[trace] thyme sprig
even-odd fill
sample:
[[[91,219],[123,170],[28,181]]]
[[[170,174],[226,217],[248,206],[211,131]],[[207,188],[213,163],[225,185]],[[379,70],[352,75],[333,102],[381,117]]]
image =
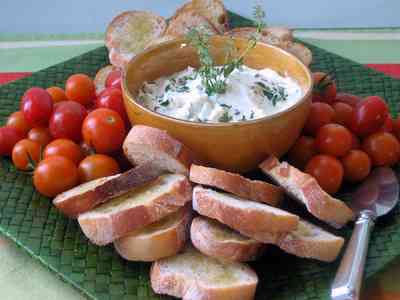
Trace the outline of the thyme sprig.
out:
[[[256,84],[259,88],[265,97],[266,97],[271,101],[273,106],[275,106],[278,102],[282,101],[286,101],[288,96],[286,91],[282,86],[276,85],[267,85],[260,81],[257,81]]]

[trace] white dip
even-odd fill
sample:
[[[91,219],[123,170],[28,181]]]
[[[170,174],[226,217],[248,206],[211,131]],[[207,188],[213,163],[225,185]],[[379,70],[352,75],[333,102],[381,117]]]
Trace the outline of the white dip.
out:
[[[163,77],[151,82],[145,82],[139,93],[138,97],[141,104],[153,111],[176,118],[197,122],[230,122],[250,120],[264,117],[286,109],[298,101],[303,95],[302,89],[295,80],[287,76],[283,77],[276,72],[270,69],[255,70],[246,66],[242,66],[231,73],[228,78],[225,93],[209,96],[206,93],[201,80],[201,76],[191,67],[167,77]]]

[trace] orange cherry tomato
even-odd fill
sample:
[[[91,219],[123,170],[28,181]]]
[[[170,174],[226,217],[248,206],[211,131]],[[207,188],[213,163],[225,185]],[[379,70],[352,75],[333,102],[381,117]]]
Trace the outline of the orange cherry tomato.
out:
[[[83,140],[79,145],[85,157],[90,155],[95,154],[95,152],[93,148],[85,142]]]
[[[124,122],[117,112],[106,108],[99,108],[88,114],[82,125],[82,133],[84,141],[95,149],[96,153],[106,154],[114,152],[121,148],[126,133]]]
[[[391,133],[379,131],[367,137],[364,141],[362,147],[365,152],[369,155],[374,166],[392,166],[398,162],[400,157],[400,144],[396,137]]]
[[[322,154],[313,157],[306,165],[305,172],[309,174],[315,178],[323,190],[331,194],[336,193],[339,189],[342,183],[344,170],[342,165],[340,161],[334,157],[327,155],[322,155]]]
[[[327,154],[337,157],[343,156],[351,149],[353,140],[351,132],[345,127],[341,125],[337,124],[327,124],[320,128],[318,132],[315,140],[315,144],[320,153]]]
[[[109,156],[101,154],[94,154],[89,156],[88,156],[81,161],[78,168],[80,182],[82,183],[90,181],[95,179],[113,175],[118,174],[120,171],[118,164],[114,159]]]
[[[350,124],[352,120],[353,108],[348,104],[340,102],[336,102],[332,106],[335,112],[334,121],[335,123],[348,127]]]
[[[335,101],[337,92],[337,89],[336,84],[334,80],[330,75],[323,72],[314,72],[313,75],[314,84],[313,91],[313,102],[325,102],[331,104]]]
[[[24,170],[33,170],[40,159],[40,154],[41,148],[39,144],[35,142],[28,139],[23,139],[16,144],[13,149],[12,154],[12,159],[13,163],[17,169]]]
[[[46,90],[50,95],[54,103],[57,103],[63,101],[67,101],[67,97],[64,90],[62,88],[55,86],[54,86],[46,89]]]
[[[30,124],[25,120],[24,115],[21,111],[18,111],[13,113],[8,117],[7,121],[6,126],[13,127],[19,131],[19,132],[25,136],[26,136],[28,132],[31,128]]]
[[[49,143],[52,141],[52,137],[48,128],[42,127],[33,127],[28,133],[28,139],[29,139],[37,143],[43,147],[44,147]]]
[[[44,158],[47,158],[53,156],[62,156],[67,158],[77,165],[78,165],[80,161],[84,158],[84,156],[81,149],[79,145],[78,145],[72,141],[67,139],[56,139],[47,145],[44,151]]]
[[[79,180],[78,174],[78,170],[76,166],[73,162],[66,158],[61,156],[53,156],[42,160],[34,171],[33,180],[35,188],[42,194],[49,197],[53,197],[63,192],[72,188],[78,184]]]
[[[344,177],[347,181],[354,182],[359,182],[365,179],[369,175],[371,168],[371,162],[369,157],[364,151],[358,150],[351,150],[347,155],[342,158],[342,162],[344,170]]]
[[[328,104],[319,102],[316,102],[311,104],[310,114],[309,115],[304,128],[305,133],[314,137],[320,127],[329,123],[332,123],[335,113],[332,107]]]
[[[1,127],[0,128],[0,156],[10,156],[12,155],[12,151],[16,143],[24,138],[23,134],[18,130],[13,127],[5,126]]]
[[[96,96],[95,84],[92,79],[88,76],[84,74],[74,74],[68,78],[65,88],[65,92],[68,99],[69,100],[78,102],[84,106],[87,106],[93,102]]]
[[[306,136],[302,136],[298,138],[298,139],[289,151],[288,154],[289,159],[293,164],[296,168],[303,169],[307,163],[313,156],[317,154],[314,141],[314,138]]]

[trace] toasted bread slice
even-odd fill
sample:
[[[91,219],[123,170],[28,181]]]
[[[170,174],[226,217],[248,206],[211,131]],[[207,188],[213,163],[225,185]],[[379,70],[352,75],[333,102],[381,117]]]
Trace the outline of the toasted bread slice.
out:
[[[353,212],[345,203],[338,199],[332,197],[324,191],[322,189],[313,177],[301,171],[285,162],[281,162],[275,157],[271,156],[259,165],[261,170],[273,180],[281,186],[295,199],[306,206],[307,209],[312,215],[336,228],[340,228],[354,218]]]
[[[123,149],[126,156],[131,163],[135,165],[147,164],[151,164],[160,169],[164,169],[173,173],[178,173],[188,175],[189,173],[189,168],[193,160],[193,157],[190,150],[184,145],[169,135],[166,131],[151,127],[142,125],[136,125],[131,128],[123,144]]]
[[[201,217],[195,217],[192,222],[190,231],[190,235],[192,243],[199,251],[206,255],[224,260],[241,262],[253,260],[260,256],[265,248],[265,245],[253,239],[244,236],[234,231],[228,227],[212,219]]]
[[[162,43],[174,40],[176,37],[169,35],[163,35],[163,36],[156,38],[151,41],[147,44],[146,49],[150,48],[154,46],[156,46]]]
[[[192,189],[190,183],[184,175],[178,174],[170,174],[161,176],[152,182],[132,191],[122,195],[107,202],[86,213],[79,215],[78,220],[82,230],[85,234],[94,244],[101,245],[105,245],[114,241],[126,235],[132,231],[144,227],[161,219],[169,214],[174,212],[191,200],[191,193]]]
[[[283,210],[264,204],[251,201],[245,200],[236,196],[225,193],[217,192],[213,190],[204,188],[200,186],[196,186],[193,190],[193,208],[200,214],[215,219],[247,236],[263,241],[257,236],[264,235],[270,236],[279,233],[286,233],[294,230],[298,227],[299,217]]]
[[[218,34],[217,29],[211,24],[207,18],[203,16],[192,10],[189,10],[182,13],[171,19],[166,30],[165,34],[170,36],[179,37],[184,36],[190,32],[190,30],[194,28],[201,29],[206,33],[212,35]]]
[[[263,30],[264,32],[274,36],[281,41],[285,41],[289,42],[293,41],[293,32],[290,28],[281,26],[268,26]]]
[[[286,47],[283,49],[294,55],[298,58],[307,66],[309,66],[312,62],[312,53],[310,49],[306,47],[302,44],[294,42],[295,43],[288,43]]]
[[[200,166],[198,165],[192,164],[190,170],[190,180],[196,183],[213,187],[229,192],[246,199],[266,203],[273,206],[277,206],[283,198],[283,192],[281,188],[263,181],[253,180],[248,179],[240,175],[213,168]]]
[[[142,185],[154,180],[164,173],[164,171],[151,165],[145,164],[127,171],[125,173],[98,179],[82,184],[58,195],[53,199],[53,204],[66,215],[73,218],[77,217],[80,214],[86,212],[100,204],[134,189]]]
[[[279,47],[283,47],[285,45],[285,41],[271,33],[268,29],[263,29],[261,33],[261,37],[260,41],[264,43]],[[224,34],[231,36],[248,39],[248,38],[252,37],[252,35],[256,34],[256,28],[252,27],[241,27],[237,28],[234,28]]]
[[[175,255],[181,250],[182,250],[189,236],[189,225],[192,214],[191,204],[187,204],[186,206],[156,222],[145,227],[134,231],[114,242],[114,246],[118,253],[125,259],[131,261],[154,261],[163,258]]]
[[[127,64],[134,56],[143,51],[150,41],[161,36],[165,31],[167,25],[165,19],[162,17],[146,11],[127,11],[116,16],[108,26],[106,32],[105,43],[109,51],[109,55],[110,61],[113,65],[124,69]]]
[[[109,65],[102,67],[96,74],[94,79],[94,83],[96,88],[96,93],[98,94],[102,92],[105,88],[106,79],[110,73],[111,72],[118,69],[116,67],[111,65]]]
[[[184,253],[154,262],[150,272],[151,286],[156,293],[169,295],[187,300],[250,300],[254,299],[258,278],[255,272],[246,264],[234,262],[226,262],[210,257],[203,255],[192,247],[188,246]]]

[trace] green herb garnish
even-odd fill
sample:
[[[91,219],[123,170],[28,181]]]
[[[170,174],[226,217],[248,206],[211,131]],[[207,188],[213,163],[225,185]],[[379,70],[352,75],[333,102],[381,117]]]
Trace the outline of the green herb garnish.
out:
[[[159,102],[160,105],[166,107],[164,106],[168,106],[170,103],[168,99],[165,100],[161,102]]]
[[[230,116],[228,111],[224,111],[223,115],[219,118],[219,122],[228,122],[232,121],[232,116]]]
[[[259,80],[256,84],[261,90],[261,91],[265,97],[266,96],[272,103],[274,107],[278,101],[286,101],[288,96],[286,90],[281,86],[275,84],[273,85],[267,85],[264,83],[260,81]]]

